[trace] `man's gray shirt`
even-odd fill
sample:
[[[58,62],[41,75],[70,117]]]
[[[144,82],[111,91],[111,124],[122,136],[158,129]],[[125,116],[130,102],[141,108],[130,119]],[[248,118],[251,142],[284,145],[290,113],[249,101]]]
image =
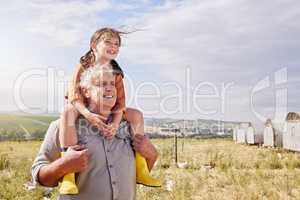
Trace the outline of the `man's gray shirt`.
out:
[[[115,200],[119,199],[126,200],[130,200],[135,199],[136,183],[136,177],[134,153],[130,144],[130,138],[129,125],[124,121],[121,123],[116,135],[112,140],[107,140],[100,135],[98,130],[92,127],[86,119],[80,117],[77,121],[76,126],[79,143],[84,143],[88,149],[89,155],[90,155],[87,169],[83,172],[79,173],[76,181],[79,191],[79,195],[60,195],[58,200]],[[32,175],[34,180],[38,183],[38,173],[41,167],[54,161],[60,157],[59,126],[59,120],[58,120],[51,123],[37,157],[32,166]]]

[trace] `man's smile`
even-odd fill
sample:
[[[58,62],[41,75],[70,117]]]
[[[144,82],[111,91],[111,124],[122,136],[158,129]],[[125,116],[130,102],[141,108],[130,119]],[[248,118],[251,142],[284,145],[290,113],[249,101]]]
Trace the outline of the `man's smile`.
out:
[[[103,98],[110,99],[114,98],[114,95],[103,95]]]

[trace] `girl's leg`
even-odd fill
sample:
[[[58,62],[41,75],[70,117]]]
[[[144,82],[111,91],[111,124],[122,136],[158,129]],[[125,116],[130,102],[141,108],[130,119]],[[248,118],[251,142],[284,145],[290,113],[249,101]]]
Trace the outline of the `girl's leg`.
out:
[[[59,134],[60,144],[62,148],[65,148],[76,145],[78,141],[77,136],[75,124],[77,117],[78,119],[79,114],[75,107],[72,104],[68,103],[65,107],[65,108],[61,115],[60,120],[60,125]]]
[[[140,111],[136,109],[132,108],[126,108],[125,115],[125,119],[130,123],[131,131],[131,132],[133,135],[138,134],[144,135],[144,122],[143,113]]]
[[[136,181],[138,184],[142,184],[146,186],[155,187],[160,187],[161,185],[160,181],[150,176],[150,172],[145,158],[139,153],[135,151],[136,171]],[[125,119],[130,123],[131,131],[133,135],[137,134],[141,134],[144,135],[144,120],[142,112],[136,109],[130,108],[126,108],[125,115]]]
[[[76,120],[79,115],[75,107],[71,104],[67,104],[62,114],[61,115],[60,120],[59,138],[62,151],[61,155],[64,156],[64,154],[67,148],[71,146],[76,145],[78,141],[75,125]],[[64,176],[59,190],[60,194],[76,194],[79,192],[77,187],[75,183],[75,174],[73,173],[69,173]]]

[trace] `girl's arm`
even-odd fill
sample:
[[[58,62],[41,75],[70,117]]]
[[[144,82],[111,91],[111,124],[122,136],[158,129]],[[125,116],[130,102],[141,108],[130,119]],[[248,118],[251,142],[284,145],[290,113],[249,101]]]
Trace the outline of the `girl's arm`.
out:
[[[84,70],[83,66],[81,64],[77,64],[79,65],[76,65],[72,78],[71,83],[69,86],[68,91],[68,100],[78,111],[81,114],[86,118],[88,118],[89,114],[91,114],[89,110],[86,107],[83,101],[84,101],[81,91],[80,86],[80,77],[82,73]]]
[[[101,129],[102,130],[104,129],[104,125],[103,121],[107,120],[106,119],[100,115],[92,113],[87,109],[84,103],[84,99],[81,92],[80,85],[80,77],[82,73],[84,70],[83,66],[79,63],[75,68],[73,76],[70,84],[68,90],[68,100],[78,111],[81,114],[93,125]]]
[[[123,116],[123,114],[126,108],[125,105],[125,92],[122,75],[118,74],[117,76],[116,74],[115,88],[116,86],[117,96],[116,103],[112,110],[112,124],[111,122],[112,127],[111,127],[112,129],[110,133],[107,137],[110,138],[112,138],[116,132],[119,126]]]
[[[78,101],[81,104],[85,107],[83,102],[83,98],[81,94],[80,87],[80,77],[82,73],[84,70],[83,66],[81,64],[77,64],[79,65],[76,65],[74,72],[72,76],[71,83],[69,84],[68,93],[68,101],[72,104],[74,105],[74,102]],[[83,114],[85,110],[77,110],[82,114]],[[79,109],[81,108],[83,107],[79,107]]]

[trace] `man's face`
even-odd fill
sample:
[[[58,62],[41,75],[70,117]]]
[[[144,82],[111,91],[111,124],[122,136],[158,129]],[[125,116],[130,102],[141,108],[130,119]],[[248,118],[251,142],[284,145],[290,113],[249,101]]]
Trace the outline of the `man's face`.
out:
[[[107,110],[111,110],[111,108],[115,105],[116,101],[115,77],[112,73],[104,72],[103,74],[96,76],[92,77],[92,86],[87,90],[86,97],[90,99],[90,102],[97,106],[97,107],[100,106],[100,109],[103,108]]]

